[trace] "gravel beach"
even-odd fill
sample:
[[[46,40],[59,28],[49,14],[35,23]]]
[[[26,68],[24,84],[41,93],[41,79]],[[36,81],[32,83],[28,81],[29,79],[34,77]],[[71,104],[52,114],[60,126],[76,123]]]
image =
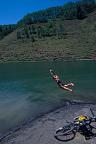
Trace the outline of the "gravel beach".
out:
[[[43,116],[30,123],[30,124],[14,133],[13,133],[2,141],[1,143],[4,144],[60,144],[64,143],[69,144],[96,144],[96,138],[93,138],[89,140],[85,140],[84,136],[78,133],[77,133],[75,138],[73,140],[66,142],[62,142],[55,139],[54,136],[56,129],[63,126],[65,123],[66,125],[66,120],[69,121],[73,121],[74,117],[75,117],[82,114],[90,116],[92,116],[92,115],[89,108],[92,108],[94,112],[95,115],[96,113],[96,105],[90,104],[76,104],[70,105],[70,104],[66,106],[65,106],[50,113],[46,114]]]

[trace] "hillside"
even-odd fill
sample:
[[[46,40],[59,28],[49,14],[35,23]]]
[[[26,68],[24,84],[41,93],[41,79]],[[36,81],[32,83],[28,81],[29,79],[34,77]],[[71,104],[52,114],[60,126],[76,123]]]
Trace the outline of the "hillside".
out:
[[[39,23],[22,26],[17,29],[5,37],[0,42],[0,60],[1,62],[10,61],[26,61],[45,60],[51,60],[62,59],[66,60],[71,59],[88,59],[92,58],[95,59],[96,57],[96,42],[95,44],[96,38],[96,11],[92,12],[87,17],[82,20],[75,19],[73,20],[66,20],[59,18],[57,18],[54,20],[49,21],[49,23]],[[34,27],[36,30],[33,35],[34,36],[28,35],[29,34],[27,30]],[[45,28],[48,28],[46,33],[46,37],[43,32],[42,36],[40,30],[42,30],[42,28],[46,30]],[[18,32],[20,32],[22,37],[18,39]],[[24,29],[26,33],[26,37],[23,33]],[[55,28],[54,33],[53,32],[53,28]]]

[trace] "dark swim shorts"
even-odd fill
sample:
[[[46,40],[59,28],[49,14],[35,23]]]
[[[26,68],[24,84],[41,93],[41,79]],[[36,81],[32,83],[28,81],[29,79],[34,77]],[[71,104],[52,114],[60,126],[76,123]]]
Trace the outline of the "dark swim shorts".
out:
[[[58,80],[57,82],[58,86],[60,84],[62,84],[60,80]]]

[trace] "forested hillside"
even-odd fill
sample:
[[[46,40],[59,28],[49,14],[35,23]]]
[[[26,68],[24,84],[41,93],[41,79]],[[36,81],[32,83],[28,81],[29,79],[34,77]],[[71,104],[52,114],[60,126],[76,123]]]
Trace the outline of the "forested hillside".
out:
[[[48,8],[48,9],[32,13],[25,16],[24,17],[23,19],[19,21],[17,25],[21,27],[22,27],[17,33],[17,39],[22,39],[26,38],[30,39],[29,38],[34,42],[36,38],[48,37],[53,36],[57,36],[62,37],[62,35],[66,35],[65,30],[65,28],[63,22],[65,20],[72,20],[76,19],[78,20],[82,20],[87,17],[89,13],[93,12],[96,8],[96,5],[95,0],[82,0],[78,2],[72,2],[68,3],[63,6],[59,7]]]
[[[18,24],[19,25],[32,24],[48,22],[50,18],[52,20],[53,20],[57,18],[60,18],[64,20],[82,19],[86,17],[87,15],[88,14],[96,9],[96,5],[95,0],[81,0],[78,2],[72,2],[65,4],[64,5],[64,6],[55,7],[51,8],[49,8],[45,10],[40,11],[28,14],[29,15],[24,16],[24,18],[19,21]]]
[[[10,30],[9,33],[11,33],[4,37],[4,33],[2,38],[3,38],[0,42],[0,61],[17,61],[44,60],[48,60],[50,59],[55,60],[59,58],[62,59],[87,59],[91,58],[92,59],[96,59],[96,43],[95,45],[96,37],[96,5],[95,0],[80,0],[82,1],[68,3],[63,6],[59,7],[49,8],[48,9],[32,13],[27,15],[15,25],[13,25],[14,27],[11,32]],[[1,27],[4,28],[4,26]]]
[[[15,25],[9,24],[11,25],[0,25],[0,39],[4,38],[4,37],[13,31],[17,28],[22,27],[20,31],[18,31],[17,36],[18,39],[26,36],[27,38],[32,37],[32,40],[37,30],[39,37],[44,36],[50,36],[54,35],[58,33],[58,31],[62,31],[65,28],[63,28],[61,23],[59,26],[59,30],[58,29],[55,25],[54,29],[52,26],[54,25],[54,21],[58,20],[58,19],[62,21],[67,20],[72,20],[77,19],[81,20],[87,17],[88,14],[92,12],[96,9],[96,4],[95,0],[79,0],[81,1],[74,2],[70,2],[62,6],[49,8],[44,10],[39,11],[28,14],[25,16]],[[34,27],[32,24],[36,24],[35,25]],[[42,26],[45,24],[46,24],[46,26]],[[37,24],[39,24],[39,26],[36,25]],[[26,28],[24,27],[29,26]]]
[[[14,31],[17,27],[17,25],[13,24],[9,24],[11,25],[0,25],[0,40],[4,38],[5,36]]]

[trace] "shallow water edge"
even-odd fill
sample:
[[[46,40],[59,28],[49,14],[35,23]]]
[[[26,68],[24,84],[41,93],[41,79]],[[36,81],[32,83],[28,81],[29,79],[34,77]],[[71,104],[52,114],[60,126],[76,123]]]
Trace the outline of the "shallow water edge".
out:
[[[31,119],[24,122],[20,125],[17,126],[10,130],[6,133],[5,134],[0,136],[0,142],[8,141],[6,140],[9,139],[7,140],[11,139],[15,134],[16,133],[18,133],[20,131],[33,126],[35,122],[36,122],[42,119],[45,115],[49,115],[50,113],[54,113],[59,110],[60,112],[60,109],[64,109],[66,106],[70,106],[70,107],[74,105],[75,107],[75,105],[79,107],[79,106],[83,106],[92,105],[96,106],[96,103],[90,103],[77,101],[72,100],[74,101],[68,101],[70,100],[66,101],[67,102],[63,105],[59,107],[57,107],[45,113],[39,115],[34,118],[29,118]]]

